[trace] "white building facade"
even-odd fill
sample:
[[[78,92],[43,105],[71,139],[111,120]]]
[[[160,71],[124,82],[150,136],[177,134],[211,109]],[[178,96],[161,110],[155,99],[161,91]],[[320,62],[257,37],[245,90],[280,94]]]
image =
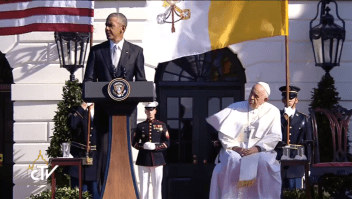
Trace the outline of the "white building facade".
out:
[[[13,117],[14,121],[13,128],[13,184],[13,198],[17,199],[28,197],[32,193],[37,193],[51,186],[44,181],[33,181],[28,174],[28,168],[38,156],[41,149],[44,159],[48,160],[45,151],[49,146],[54,126],[53,120],[58,103],[62,98],[62,88],[65,81],[69,80],[69,72],[60,67],[53,32],[32,32],[24,34],[9,36],[0,36],[0,50],[5,54],[13,70],[14,82],[11,93],[13,104]],[[309,21],[315,17],[318,1],[290,1],[289,6],[289,52],[291,84],[301,88],[298,109],[302,112],[307,114],[312,95],[311,93],[325,73],[321,68],[315,66],[313,52],[309,36]],[[261,81],[269,83],[271,88],[270,102],[282,110],[281,93],[278,88],[285,85],[285,37],[279,36],[231,45],[230,49],[236,54],[245,71],[244,97],[242,100],[247,98],[251,88],[256,82]],[[128,25],[125,35],[125,39],[142,47],[143,31],[148,28],[146,24],[146,1],[96,1],[94,12],[94,26],[93,41],[94,45],[106,41],[105,30],[105,19],[111,12],[122,12],[128,19]],[[335,80],[335,85],[341,99],[340,104],[346,108],[352,109],[352,94],[351,90],[352,82],[351,76],[352,72],[352,45],[352,2],[338,2],[340,17],[346,21],[346,37],[343,48],[340,68],[336,67],[331,71],[331,75]],[[154,81],[157,65],[145,57],[145,68],[147,81]],[[138,122],[145,120],[144,107],[140,104],[138,108]],[[82,82],[84,69],[80,69],[74,75]],[[135,162],[138,151],[133,149],[133,156]],[[40,159],[36,162],[37,166],[46,163]],[[334,13],[334,6],[331,13]]]

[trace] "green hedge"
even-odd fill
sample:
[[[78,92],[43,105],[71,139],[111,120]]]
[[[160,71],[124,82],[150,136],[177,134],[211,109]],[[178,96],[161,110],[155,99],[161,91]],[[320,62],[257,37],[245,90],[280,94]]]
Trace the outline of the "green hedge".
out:
[[[53,136],[50,137],[51,139],[50,145],[46,151],[49,158],[54,158],[62,156],[61,147],[61,143],[66,142],[71,142],[72,138],[69,128],[67,125],[67,120],[70,108],[74,106],[79,106],[82,102],[82,89],[81,82],[80,84],[77,79],[73,81],[66,81],[63,90],[63,95],[62,93],[63,100],[58,103],[58,107],[55,115],[53,119],[54,123]],[[57,187],[69,187],[70,183],[69,182],[69,176],[63,173],[63,167],[59,167],[55,172],[56,177],[56,181]],[[47,183],[51,183],[51,178],[49,178]]]
[[[56,189],[55,195],[55,199],[79,199],[79,190],[77,187],[74,189],[69,188],[65,187],[60,188]],[[26,198],[28,199],[51,199],[51,190],[48,190],[48,189],[36,195],[33,194],[29,195],[31,196]],[[91,193],[90,195],[88,191],[82,193],[82,198],[85,199],[92,199]]]

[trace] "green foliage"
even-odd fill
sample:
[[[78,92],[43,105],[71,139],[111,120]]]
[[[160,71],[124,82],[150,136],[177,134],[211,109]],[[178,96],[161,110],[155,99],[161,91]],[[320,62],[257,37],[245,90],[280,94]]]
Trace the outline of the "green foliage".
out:
[[[53,120],[54,122],[54,129],[53,136],[51,136],[51,140],[49,148],[46,151],[49,158],[62,157],[61,147],[61,143],[66,142],[71,142],[72,137],[70,133],[69,129],[67,125],[67,119],[70,108],[74,106],[79,106],[82,102],[82,95],[81,82],[80,84],[77,79],[73,81],[66,81],[63,90],[63,101],[58,102],[58,108],[55,115]],[[63,167],[59,167],[55,172],[56,177],[57,181],[57,186],[60,187],[69,186],[69,176],[63,174]]]
[[[307,199],[306,194],[304,189],[286,189],[282,191],[284,192],[283,193],[282,198],[285,199]],[[331,195],[327,192],[323,192],[323,198],[320,199],[329,199],[332,197],[330,197]],[[319,196],[318,195],[317,189],[314,189],[314,199],[318,199]]]
[[[64,187],[62,188],[60,188],[56,189],[55,194],[55,198],[58,199],[78,199],[79,197],[79,190],[77,186],[75,189]],[[51,199],[51,190],[48,190],[48,189],[36,195],[32,194],[28,197],[25,199]],[[86,199],[90,199],[92,198],[91,194],[88,193],[90,192],[84,191],[86,192],[82,192],[82,198]]]
[[[305,190],[300,189],[296,189],[288,190],[288,189],[283,191],[283,197],[281,198],[286,199],[305,199],[306,197]]]
[[[318,88],[314,88],[312,100],[313,100],[310,105],[313,109],[318,107],[323,108],[330,109],[334,106],[338,105],[338,101],[340,100],[340,97],[338,97],[339,93],[337,92],[335,87],[334,84],[335,82],[333,78],[328,73],[323,76],[321,80],[318,84]]]
[[[352,186],[351,188],[352,180],[352,176],[336,176],[332,174],[328,175],[327,175],[322,178],[322,186],[325,192],[327,192],[334,198],[346,198],[347,195],[349,199],[350,198],[352,197]]]
[[[339,94],[336,90],[334,85],[335,81],[334,81],[333,77],[331,77],[329,73],[326,73],[318,84],[318,88],[314,88],[312,95],[312,101],[310,107],[314,109],[319,107],[320,108],[331,109],[338,104],[339,99],[340,100]],[[320,152],[320,162],[330,162],[333,158],[333,152],[332,147],[333,149],[332,137],[331,133],[330,126],[328,119],[324,116],[317,114],[316,116],[318,127],[319,146],[322,146],[319,148]]]

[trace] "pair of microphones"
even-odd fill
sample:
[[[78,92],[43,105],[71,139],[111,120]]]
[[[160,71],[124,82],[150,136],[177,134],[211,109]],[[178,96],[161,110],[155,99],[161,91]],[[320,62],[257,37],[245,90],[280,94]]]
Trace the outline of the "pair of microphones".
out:
[[[119,78],[126,79],[127,73],[126,68],[122,66],[121,67],[119,73],[116,69],[116,72],[113,73],[113,77],[115,78]]]

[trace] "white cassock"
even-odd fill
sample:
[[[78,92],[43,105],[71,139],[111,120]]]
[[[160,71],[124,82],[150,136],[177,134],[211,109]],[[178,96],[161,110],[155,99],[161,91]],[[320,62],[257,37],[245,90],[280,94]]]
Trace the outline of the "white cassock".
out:
[[[275,199],[280,199],[281,188],[280,165],[276,158],[276,153],[274,149],[277,144],[282,138],[281,129],[280,112],[278,108],[266,102],[256,109],[251,109],[247,101],[243,101],[232,104],[214,115],[207,118],[207,122],[215,128],[219,133],[219,139],[222,145],[222,148],[216,160],[216,166],[214,169],[211,181],[210,195],[210,199],[223,199],[248,198],[253,199],[258,198],[262,199],[266,198]],[[262,152],[242,157],[236,152],[230,149],[235,146],[241,147],[247,149],[253,146],[259,146],[262,150]],[[253,182],[247,184],[242,182]]]

